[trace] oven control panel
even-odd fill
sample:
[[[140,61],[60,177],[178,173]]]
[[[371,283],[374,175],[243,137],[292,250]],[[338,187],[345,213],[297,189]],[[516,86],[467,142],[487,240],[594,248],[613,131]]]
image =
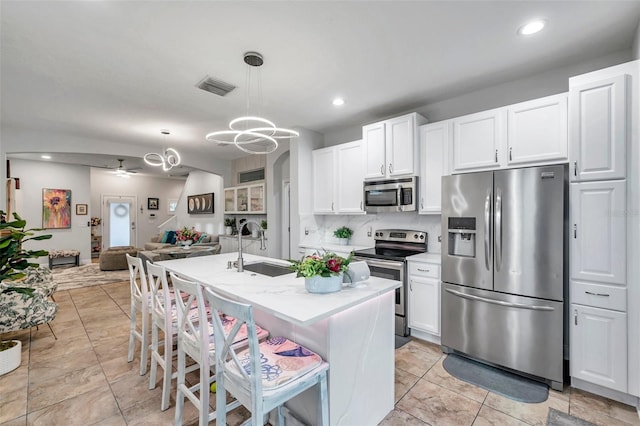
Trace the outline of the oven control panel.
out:
[[[374,236],[376,241],[388,241],[401,242],[422,243],[426,243],[428,236],[426,232],[422,231],[413,230],[391,229],[383,229],[375,231]]]

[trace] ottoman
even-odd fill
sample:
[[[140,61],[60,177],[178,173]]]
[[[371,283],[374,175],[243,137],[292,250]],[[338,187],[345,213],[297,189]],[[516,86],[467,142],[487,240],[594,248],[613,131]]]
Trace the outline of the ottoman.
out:
[[[113,270],[126,270],[128,267],[125,255],[136,256],[138,251],[138,249],[132,246],[119,246],[115,247],[111,247],[101,252],[99,258],[100,270],[106,271]]]
[[[49,259],[49,269],[51,269],[55,266],[66,264],[69,264],[70,259],[75,266],[79,266],[79,259],[80,251],[72,249],[65,249],[63,250],[50,250],[48,255]]]

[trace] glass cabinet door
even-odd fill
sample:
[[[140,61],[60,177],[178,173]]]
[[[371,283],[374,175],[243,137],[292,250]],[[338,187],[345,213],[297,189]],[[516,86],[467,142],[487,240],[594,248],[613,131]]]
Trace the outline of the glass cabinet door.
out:
[[[224,211],[227,212],[233,212],[235,209],[235,189],[225,189],[224,194],[225,198],[224,199]]]
[[[264,185],[258,185],[250,187],[250,212],[262,212],[265,210],[264,201]]]
[[[249,195],[248,187],[240,187],[236,189],[236,211],[243,212],[248,211],[248,193]]]

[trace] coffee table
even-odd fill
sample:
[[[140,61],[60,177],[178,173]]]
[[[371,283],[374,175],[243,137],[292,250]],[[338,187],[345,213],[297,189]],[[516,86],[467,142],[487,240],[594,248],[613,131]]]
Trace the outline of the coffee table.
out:
[[[167,247],[159,249],[153,250],[152,252],[160,255],[161,260],[166,260],[184,258],[189,257],[197,253],[197,255],[205,255],[214,251],[216,247],[210,246],[206,246],[192,245],[187,248],[181,247]]]

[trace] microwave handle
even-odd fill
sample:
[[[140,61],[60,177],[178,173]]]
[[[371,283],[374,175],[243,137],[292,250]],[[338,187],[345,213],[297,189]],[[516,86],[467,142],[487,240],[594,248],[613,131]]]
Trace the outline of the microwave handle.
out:
[[[403,189],[401,185],[398,185],[398,187],[396,191],[396,198],[397,198],[396,202],[396,206],[397,206],[401,209],[403,205]]]

